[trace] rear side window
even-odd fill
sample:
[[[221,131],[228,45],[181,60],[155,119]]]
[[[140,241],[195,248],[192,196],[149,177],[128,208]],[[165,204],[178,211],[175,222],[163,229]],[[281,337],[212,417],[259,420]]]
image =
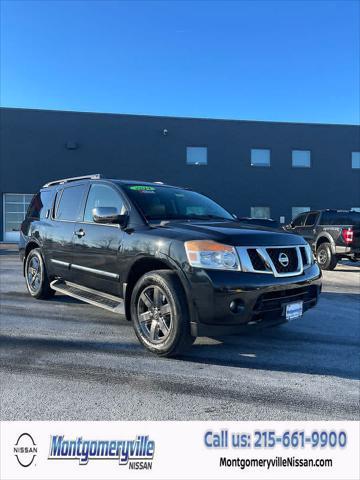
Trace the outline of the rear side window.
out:
[[[309,213],[306,219],[305,226],[312,226],[316,223],[318,215],[317,213]]]
[[[324,225],[360,225],[360,213],[351,211],[345,211],[343,212],[324,212],[323,211],[320,224]]]
[[[27,216],[34,219],[43,219],[48,217],[48,213],[51,209],[54,193],[51,189],[46,191],[42,191],[36,194],[33,198],[30,204],[27,212]]]
[[[78,185],[80,186],[69,187],[64,189],[61,196],[57,195],[57,201],[58,205],[55,211],[55,219],[60,220],[75,221],[79,219],[80,210],[82,206],[82,202],[87,185]]]

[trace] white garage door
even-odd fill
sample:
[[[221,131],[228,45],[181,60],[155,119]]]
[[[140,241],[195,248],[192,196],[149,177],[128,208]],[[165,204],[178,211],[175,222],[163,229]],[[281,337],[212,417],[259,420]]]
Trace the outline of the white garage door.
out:
[[[24,218],[29,204],[33,196],[32,194],[15,194],[5,193],[3,200],[3,214],[4,236],[4,242],[18,242],[19,238],[19,232],[21,224]]]

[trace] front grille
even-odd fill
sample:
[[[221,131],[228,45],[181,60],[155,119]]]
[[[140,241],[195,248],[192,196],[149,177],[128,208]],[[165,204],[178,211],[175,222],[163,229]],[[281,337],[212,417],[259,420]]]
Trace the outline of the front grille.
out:
[[[251,248],[249,249],[248,250],[248,254],[249,256],[254,269],[258,271],[266,271],[267,269],[263,259],[261,257],[255,248]]]
[[[302,287],[270,292],[260,295],[256,302],[253,310],[257,313],[278,312],[282,310],[283,306],[288,303],[299,301],[304,301],[304,311],[312,303],[316,303],[318,292],[318,288],[315,284],[308,287]]]
[[[241,246],[235,247],[239,256],[242,269],[243,272],[269,274],[278,277],[288,277],[301,275],[306,267],[310,266],[310,262],[307,254],[307,248],[303,245],[296,245],[292,246]]]
[[[278,273],[285,273],[294,272],[298,270],[298,258],[296,248],[268,248],[266,249]],[[288,259],[288,264],[284,265],[280,262],[279,257],[281,254],[285,254]]]
[[[308,261],[305,247],[300,247],[300,251],[303,264],[303,265],[307,265],[308,263]]]

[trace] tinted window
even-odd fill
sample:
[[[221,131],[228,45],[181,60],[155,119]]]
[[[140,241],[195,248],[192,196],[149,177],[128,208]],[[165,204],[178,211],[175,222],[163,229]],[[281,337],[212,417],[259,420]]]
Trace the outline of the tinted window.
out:
[[[310,207],[300,206],[294,206],[296,207],[292,207],[292,219],[294,219],[299,215],[310,211],[311,209]]]
[[[251,164],[252,166],[256,166],[269,167],[270,165],[270,150],[266,149],[252,149],[251,152]]]
[[[292,153],[292,166],[295,167],[305,167],[309,168],[311,165],[311,156],[310,151],[304,150],[293,150]]]
[[[93,216],[92,209],[99,207],[114,207],[118,209],[119,214],[123,214],[125,209],[123,202],[119,194],[112,188],[108,186],[99,184],[92,184],[88,197],[86,205],[84,217],[84,221],[91,222],[93,221]]]
[[[207,163],[207,147],[187,147],[187,164],[192,165],[206,165]]]
[[[252,218],[261,219],[269,219],[270,217],[270,207],[251,207],[250,212],[251,212],[251,216]]]
[[[60,199],[58,206],[55,213],[55,218],[58,220],[63,220],[74,221],[78,220],[79,215],[84,193],[86,189],[86,185],[78,185],[80,186],[69,187],[64,189],[60,198],[58,193],[57,202],[59,197]]]
[[[316,213],[310,213],[307,217],[306,219],[305,226],[313,226],[316,222],[318,214]]]
[[[196,192],[173,187],[161,186],[157,187],[148,185],[126,185],[125,188],[129,197],[138,207],[148,220],[190,219],[220,219],[235,220],[226,210],[209,198]]]
[[[304,219],[305,221],[306,214],[301,214],[303,215],[300,215],[293,220],[293,226],[295,227],[302,226],[304,223]]]
[[[35,219],[46,218],[48,210],[52,209],[51,208],[54,192],[50,190],[46,191],[42,191],[35,195],[32,200],[30,204],[28,209],[27,216]]]
[[[360,169],[360,152],[352,152],[352,168],[355,169]]]
[[[334,212],[328,211],[330,212],[323,212],[320,223],[323,225],[360,225],[360,213],[347,211],[341,212]]]

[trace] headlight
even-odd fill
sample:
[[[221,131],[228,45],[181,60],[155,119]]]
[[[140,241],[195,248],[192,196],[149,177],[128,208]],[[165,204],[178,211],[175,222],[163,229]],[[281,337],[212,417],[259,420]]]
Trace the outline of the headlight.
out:
[[[314,256],[310,245],[308,243],[305,247],[306,254],[308,262],[307,260],[307,264],[309,265],[313,265],[314,263]]]
[[[196,241],[188,241],[184,243],[185,248],[189,264],[194,267],[206,268],[210,269],[229,270],[237,271],[241,270],[239,258],[234,247],[215,242],[216,241],[207,241],[200,240]]]

